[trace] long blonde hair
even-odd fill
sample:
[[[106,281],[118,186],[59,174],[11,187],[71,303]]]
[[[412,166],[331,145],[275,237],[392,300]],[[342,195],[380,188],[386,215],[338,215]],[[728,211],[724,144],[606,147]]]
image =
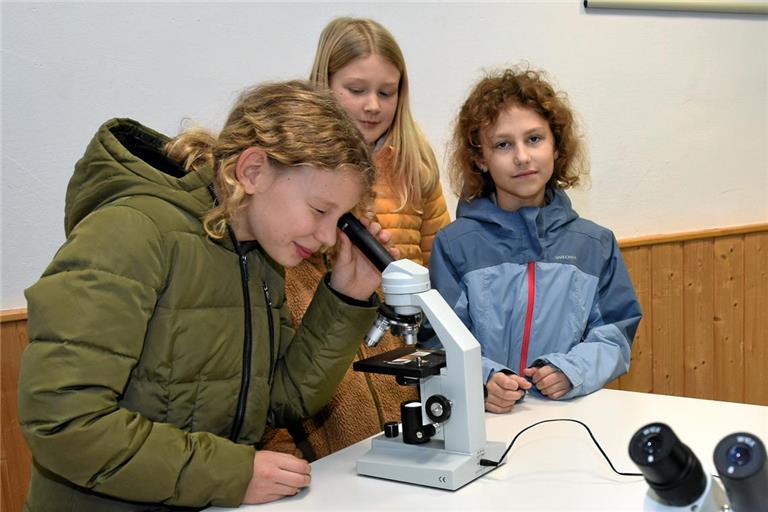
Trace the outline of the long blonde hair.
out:
[[[315,83],[329,88],[330,77],[353,60],[379,54],[400,71],[400,82],[398,92],[398,103],[393,121],[384,141],[393,150],[391,184],[401,199],[399,210],[409,203],[417,210],[421,210],[423,196],[432,192],[439,182],[439,170],[434,153],[412,116],[409,104],[409,84],[406,66],[402,52],[391,33],[379,23],[369,19],[342,17],[331,21],[321,33],[310,78]]]
[[[266,153],[271,163],[279,167],[310,166],[331,171],[351,171],[359,173],[367,195],[362,200],[370,199],[372,186],[375,180],[375,169],[363,137],[329,91],[304,81],[288,81],[262,84],[247,90],[241,94],[218,137],[198,128],[187,130],[166,144],[166,155],[180,163],[190,172],[210,165],[215,170],[214,181],[218,202],[203,218],[206,233],[215,238],[223,237],[235,213],[244,203],[246,195],[235,174],[237,160],[242,151],[251,147],[258,147]]]

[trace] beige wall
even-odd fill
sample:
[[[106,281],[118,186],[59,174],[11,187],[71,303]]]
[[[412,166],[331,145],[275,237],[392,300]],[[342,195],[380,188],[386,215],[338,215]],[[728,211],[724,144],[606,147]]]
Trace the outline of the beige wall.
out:
[[[579,213],[613,229],[619,238],[768,222],[768,16],[680,13],[653,11],[585,11],[580,0],[539,2],[232,2],[4,2],[2,8],[2,269],[0,309],[25,308],[23,290],[37,279],[63,241],[63,194],[73,166],[99,123],[112,116],[130,116],[166,133],[175,135],[185,117],[217,130],[238,89],[256,81],[307,76],[320,30],[331,17],[342,15],[370,16],[392,30],[404,50],[411,77],[413,110],[442,162],[456,111],[481,70],[525,59],[548,70],[569,94],[585,125],[592,157],[592,188],[571,194]]]

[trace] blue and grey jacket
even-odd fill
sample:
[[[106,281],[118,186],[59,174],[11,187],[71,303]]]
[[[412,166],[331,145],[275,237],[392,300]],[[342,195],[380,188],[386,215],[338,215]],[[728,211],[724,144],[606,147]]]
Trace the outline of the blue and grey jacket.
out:
[[[579,217],[563,190],[548,188],[546,207],[525,207],[513,212],[503,211],[488,197],[459,202],[456,220],[438,233],[433,245],[430,266],[431,282],[479,341],[482,347],[484,380],[502,369],[521,374],[524,367],[550,364],[562,370],[574,386],[564,399],[591,393],[629,370],[631,345],[642,313],[615,238],[611,231]]]

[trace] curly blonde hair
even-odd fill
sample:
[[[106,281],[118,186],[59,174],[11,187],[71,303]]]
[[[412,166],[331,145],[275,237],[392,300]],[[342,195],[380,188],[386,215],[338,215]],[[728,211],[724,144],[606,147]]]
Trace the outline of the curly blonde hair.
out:
[[[214,181],[218,202],[203,218],[205,230],[211,237],[220,238],[224,236],[235,212],[245,203],[245,190],[235,176],[237,158],[246,148],[257,147],[264,151],[272,164],[281,167],[309,166],[330,171],[352,171],[360,174],[365,192],[362,202],[372,199],[372,187],[375,180],[375,169],[366,144],[358,129],[349,119],[330,92],[305,81],[296,80],[262,84],[247,90],[241,94],[218,137],[198,128],[187,130],[166,144],[166,154],[190,171],[209,166],[215,170]]]
[[[546,186],[566,189],[579,184],[589,172],[586,154],[582,138],[578,132],[577,121],[564,92],[556,91],[546,79],[543,71],[517,67],[489,73],[477,82],[460,110],[455,126],[451,151],[450,180],[455,193],[462,199],[467,200],[488,195],[494,191],[493,181],[479,167],[478,162],[482,161],[481,135],[483,130],[495,123],[502,111],[511,106],[532,109],[547,121],[554,137],[556,155],[552,177]]]
[[[398,91],[398,102],[391,127],[385,136],[384,144],[393,148],[392,163],[393,174],[390,183],[401,199],[400,210],[409,202],[417,211],[421,211],[422,197],[431,193],[439,183],[439,169],[434,152],[412,116],[409,104],[409,83],[407,69],[402,52],[393,35],[384,27],[374,20],[358,18],[342,17],[333,20],[325,27],[320,36],[310,77],[313,82],[324,87],[329,87],[331,76],[355,59],[378,55],[392,64],[401,73]]]

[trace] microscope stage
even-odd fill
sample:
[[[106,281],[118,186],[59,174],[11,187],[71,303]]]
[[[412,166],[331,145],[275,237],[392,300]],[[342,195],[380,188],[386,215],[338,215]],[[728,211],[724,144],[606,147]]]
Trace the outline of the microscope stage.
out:
[[[439,374],[441,368],[446,367],[445,350],[420,349],[410,346],[389,351],[353,363],[353,370],[362,372],[386,374],[420,379]]]

